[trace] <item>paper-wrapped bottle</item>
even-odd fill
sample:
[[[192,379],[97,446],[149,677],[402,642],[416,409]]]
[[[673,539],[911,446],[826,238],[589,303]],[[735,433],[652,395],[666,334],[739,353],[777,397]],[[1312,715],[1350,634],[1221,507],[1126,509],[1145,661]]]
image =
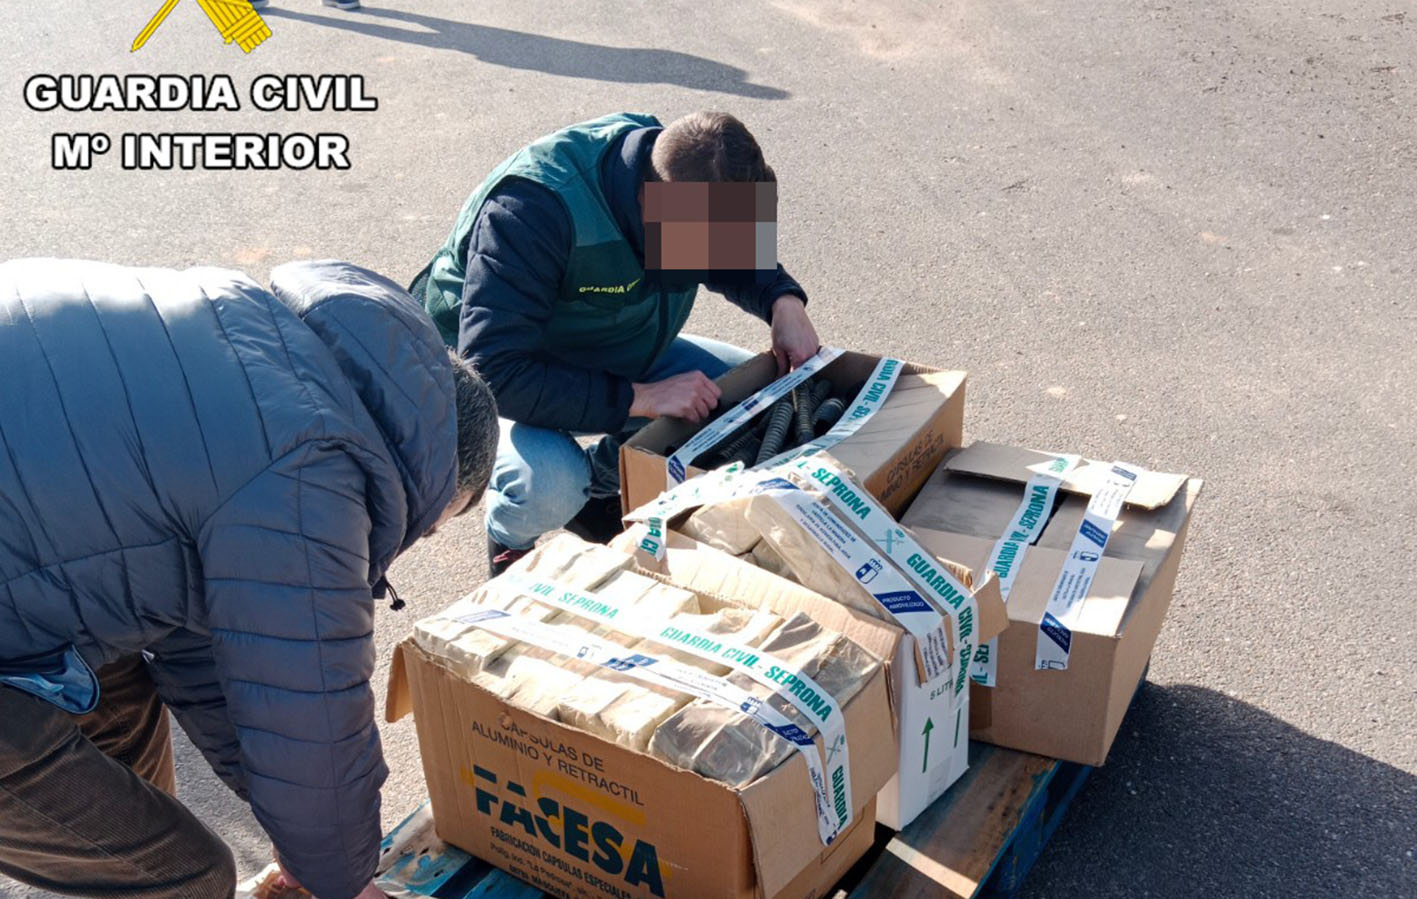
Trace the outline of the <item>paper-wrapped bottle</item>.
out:
[[[677,691],[663,690],[605,669],[598,669],[565,693],[555,709],[559,720],[630,748],[644,752],[655,729],[672,714],[688,704],[691,697]],[[770,612],[727,608],[707,615],[682,614],[669,619],[665,624],[706,634],[729,636],[746,645],[757,646],[782,620]],[[630,651],[675,661],[717,674],[727,674],[728,666],[710,662],[688,653],[668,648],[663,642],[640,640],[630,647]]]
[[[794,750],[789,742],[742,713],[705,700],[697,700],[667,719],[656,731],[648,746],[650,753],[674,765],[733,786],[744,786],[783,762]],[[760,645],[762,650],[783,661],[789,667],[812,678],[842,706],[849,701],[876,670],[879,663],[856,644],[836,632],[822,628],[801,612],[789,619]],[[817,733],[817,725],[787,700],[743,674],[733,674],[730,680],[771,706],[811,735]]]
[[[559,620],[563,613],[560,609],[528,597],[511,586],[511,579],[496,578],[439,614],[421,620],[415,625],[414,638],[418,645],[452,671],[469,680],[510,649],[517,642],[456,620],[475,607],[497,608],[539,621]],[[561,583],[572,589],[586,590],[604,582],[622,570],[626,561],[624,555],[601,545],[586,543],[568,536],[553,540],[524,557],[514,568],[515,572]]]
[[[584,679],[597,677],[604,670],[521,642],[506,641],[506,645],[497,657],[471,678],[476,683],[498,696],[528,710],[559,720],[558,709],[565,696],[576,691]],[[570,578],[560,579],[569,587],[589,590],[593,587],[596,596],[614,602],[623,607],[625,616],[652,619],[698,610],[698,599],[694,594],[627,571],[616,570],[599,585],[573,585]],[[557,609],[556,614],[542,619],[548,623],[630,647],[639,641],[637,637]],[[458,651],[465,640],[460,637],[450,649]]]

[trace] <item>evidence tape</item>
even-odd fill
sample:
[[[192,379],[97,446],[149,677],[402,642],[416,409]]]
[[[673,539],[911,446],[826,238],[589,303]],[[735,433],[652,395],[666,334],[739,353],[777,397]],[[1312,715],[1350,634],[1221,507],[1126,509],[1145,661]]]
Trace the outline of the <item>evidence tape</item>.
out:
[[[820,437],[782,453],[754,467],[754,469],[769,469],[800,457],[814,455],[833,446],[854,434],[886,401],[898,380],[904,364],[900,359],[884,358],[879,360],[872,373],[853,400],[850,410],[830,429]]]
[[[970,592],[899,527],[893,516],[862,490],[854,489],[848,477],[825,459],[804,456],[770,472],[720,469],[681,485],[626,516],[627,521],[645,522],[648,530],[639,547],[659,560],[664,557],[667,522],[688,509],[758,494],[778,498],[802,487],[775,474],[783,471],[796,472],[807,482],[827,488],[819,491],[845,518],[858,520],[870,544],[880,553],[874,557],[880,569],[867,569],[870,559],[865,556],[849,571],[864,585],[872,571],[887,572],[886,559],[909,583],[904,592],[888,590],[881,593],[907,593],[889,601],[876,597],[889,616],[917,638],[928,683],[941,673],[941,666],[930,655],[943,651],[944,634],[931,634],[942,627],[941,609],[951,619],[958,670],[952,686],[956,695],[965,689],[975,645],[967,639],[973,634],[978,605]],[[827,542],[822,545],[843,565],[837,547],[845,554],[844,543]],[[935,603],[923,602],[928,612],[919,609],[910,596],[935,598]],[[874,537],[875,529],[880,529],[882,538]]]
[[[1104,484],[1091,497],[1078,532],[1074,537],[1062,569],[1050,595],[1037,635],[1035,670],[1067,670],[1072,632],[1116,520],[1125,499],[1137,480],[1141,469],[1114,461]]]
[[[927,684],[950,674],[949,641],[944,631],[943,616],[914,589],[895,565],[881,558],[867,542],[810,494],[788,481],[775,478],[776,483],[766,484],[763,492],[787,512],[832,558],[840,568],[859,583],[891,617],[915,637],[921,652]]]
[[[846,520],[855,519],[859,528],[882,554],[895,565],[921,594],[934,600],[931,604],[950,618],[954,634],[953,647],[958,670],[952,684],[957,696],[967,688],[969,667],[974,654],[973,636],[978,615],[977,602],[973,594],[949,571],[937,563],[933,555],[919,545],[874,498],[850,481],[849,477],[825,459],[809,458],[798,459],[783,468],[797,473],[807,481],[822,485],[821,493]]]
[[[1040,536],[1063,480],[1080,462],[1080,456],[1064,455],[1056,458],[1042,471],[1035,472],[1025,486],[1023,499],[990,554],[987,565],[998,577],[1001,596],[1005,604],[1029,546],[1034,545]],[[994,687],[997,682],[997,637],[979,645],[971,670],[971,680],[986,687]]]
[[[672,488],[686,480],[688,467],[694,460],[720,442],[729,434],[747,422],[842,354],[844,349],[822,346],[819,351],[794,371],[773,381],[744,400],[724,415],[699,431],[666,460],[667,487]]]
[[[478,609],[459,616],[455,620],[552,652],[604,668],[658,687],[694,696],[744,714],[794,745],[806,763],[814,794],[819,837],[824,845],[829,845],[851,824],[850,802],[833,801],[833,788],[849,781],[849,773],[841,769],[839,780],[829,781],[813,739],[805,731],[766,703],[724,678],[668,660],[629,651],[625,647],[572,628],[559,627],[496,609]],[[833,766],[834,775],[841,768]]]
[[[693,437],[666,461],[669,489],[654,500],[627,516],[627,520],[645,522],[649,533],[641,548],[661,560],[664,553],[663,537],[669,520],[681,511],[726,500],[736,495],[728,483],[745,470],[737,463],[704,474],[697,478],[686,480],[688,465],[745,421],[774,402],[806,377],[797,378],[798,373],[810,367],[814,373],[843,352],[834,348],[824,348],[796,371],[769,385]],[[856,433],[884,404],[898,380],[905,363],[900,360],[885,357],[879,361],[853,401],[851,409],[824,435],[752,467],[751,471],[763,471],[802,457],[818,454]],[[830,357],[818,365],[818,358],[829,353]]]
[[[501,578],[513,589],[530,598],[629,635],[634,636],[729,667],[755,680],[795,707],[806,719],[816,721],[822,733],[829,762],[829,783],[841,783],[841,799],[849,813],[851,806],[849,753],[842,710],[834,697],[810,676],[781,659],[735,639],[731,635],[709,634],[661,616],[654,617],[604,596],[581,592],[560,582],[545,580],[511,571]]]

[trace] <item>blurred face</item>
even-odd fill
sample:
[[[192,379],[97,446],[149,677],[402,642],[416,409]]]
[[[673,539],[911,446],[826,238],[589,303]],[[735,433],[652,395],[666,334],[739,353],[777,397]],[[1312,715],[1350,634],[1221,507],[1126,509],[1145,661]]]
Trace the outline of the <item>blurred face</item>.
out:
[[[766,280],[777,268],[776,182],[708,182],[648,181],[644,184],[645,268],[675,280],[721,282]]]

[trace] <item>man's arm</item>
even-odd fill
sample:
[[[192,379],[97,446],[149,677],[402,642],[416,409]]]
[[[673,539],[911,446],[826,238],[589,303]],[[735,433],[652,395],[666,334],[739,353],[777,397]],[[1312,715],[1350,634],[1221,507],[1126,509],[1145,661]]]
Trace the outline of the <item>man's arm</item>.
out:
[[[572,242],[570,217],[547,187],[515,179],[501,186],[484,204],[469,242],[459,332],[459,353],[474,363],[493,391],[502,417],[540,427],[591,432],[616,432],[623,427],[633,400],[633,387],[627,379],[605,372],[568,365],[545,354],[544,333],[555,309]]]
[[[773,307],[776,300],[783,295],[790,294],[801,298],[803,305],[807,300],[806,292],[779,262],[774,278],[766,282],[709,282],[705,284],[707,288],[722,295],[736,306],[765,322],[771,324]]]
[[[210,639],[186,630],[178,630],[149,648],[152,655],[147,666],[162,702],[171,709],[178,722],[222,781],[242,799],[249,801],[249,790],[239,756],[239,742],[230,718],[215,666]]]
[[[815,353],[821,344],[805,310],[807,298],[799,283],[779,264],[776,276],[765,285],[754,283],[740,283],[706,284],[709,288],[723,295],[737,306],[767,322],[771,327],[771,346],[778,363],[779,376],[799,366]]]
[[[205,584],[205,599],[216,672],[236,738],[253,812],[274,843],[287,870],[320,899],[351,899],[369,885],[377,862],[380,840],[379,790],[387,774],[374,721],[374,701],[369,682],[376,658],[372,634],[374,606],[368,581],[368,542],[371,525],[366,506],[364,472],[347,453],[327,443],[308,443],[281,458],[227,501],[201,529],[198,544]]]

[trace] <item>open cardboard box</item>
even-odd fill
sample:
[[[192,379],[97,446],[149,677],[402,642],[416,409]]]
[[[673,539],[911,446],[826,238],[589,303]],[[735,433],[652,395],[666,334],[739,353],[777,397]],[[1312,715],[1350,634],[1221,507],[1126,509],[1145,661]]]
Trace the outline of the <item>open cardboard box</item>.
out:
[[[820,841],[806,764],[798,754],[740,790],[514,706],[448,670],[409,637],[394,650],[385,717],[391,722],[413,712],[438,836],[552,894],[579,897],[818,897],[824,894],[874,842],[875,796],[896,769],[892,723],[884,665],[843,708],[851,765],[852,825],[827,848]],[[856,634],[880,641],[865,628]]]
[[[664,559],[657,561],[643,551],[635,554],[640,571],[701,595],[718,597],[732,604],[768,608],[785,617],[803,611],[824,627],[840,632],[886,663],[893,725],[889,742],[893,749],[892,776],[878,796],[877,814],[882,823],[897,830],[907,825],[967,769],[968,689],[959,694],[941,685],[932,691],[920,682],[915,638],[894,623],[883,621],[841,604],[768,571],[671,530],[666,534]],[[979,608],[978,627],[981,641],[1001,632],[1007,621],[996,578],[986,577],[973,592]],[[612,547],[635,552],[644,527],[636,525],[612,542]]]
[[[962,371],[944,371],[905,362],[899,378],[887,400],[858,431],[829,450],[891,513],[897,515],[938,465],[947,450],[961,445],[966,374]],[[662,418],[650,423],[621,447],[620,476],[623,509],[626,513],[651,501],[667,488],[666,448],[682,444],[702,427],[680,419]],[[726,411],[777,378],[776,359],[766,352],[731,370],[716,381],[722,391],[721,406]],[[824,368],[818,376],[831,382],[851,397],[871,375],[881,357],[848,351]],[[704,470],[690,464],[688,476],[701,475]]]
[[[1089,765],[1103,764],[1150,656],[1170,602],[1191,513],[1203,482],[1183,475],[1143,472],[1132,488],[1110,536],[1074,631],[1067,670],[1034,670],[1038,626],[1092,492],[1104,481],[1110,464],[1086,461],[1065,480],[1053,514],[1035,545],[1028,548],[1006,603],[1009,625],[997,642],[997,687],[971,686],[971,737],[986,742]],[[1051,454],[981,442],[951,453],[923,488],[902,519],[928,550],[977,570],[985,569],[994,545],[1018,506],[1032,469],[1054,459]]]

